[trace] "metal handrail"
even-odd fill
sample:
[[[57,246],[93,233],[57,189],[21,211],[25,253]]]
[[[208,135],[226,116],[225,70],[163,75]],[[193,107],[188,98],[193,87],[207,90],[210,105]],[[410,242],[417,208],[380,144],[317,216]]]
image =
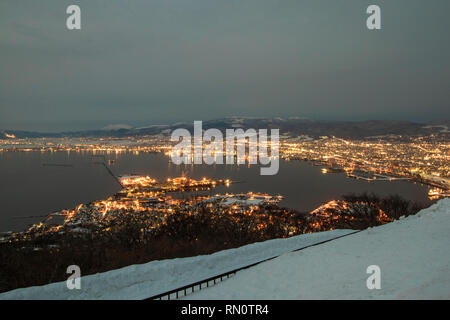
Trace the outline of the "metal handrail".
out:
[[[235,274],[239,271],[247,269],[267,261],[272,260],[280,256],[278,255],[271,257],[236,269],[211,277],[168,291],[155,295],[143,300],[162,300],[163,297],[167,297],[167,301],[171,299],[171,295],[175,295],[175,299],[181,297],[179,293],[183,292],[185,297],[189,293],[187,289],[191,289],[191,293],[195,292],[195,287],[199,286],[198,287],[200,291],[202,289],[202,285],[206,283],[206,287],[209,287],[209,282],[213,281],[215,286],[217,280],[223,281],[223,278],[228,278]],[[355,234],[364,230],[358,230],[353,232],[333,238],[325,240],[309,245],[296,249],[292,250],[286,253],[296,252],[304,249],[322,244],[341,238]]]

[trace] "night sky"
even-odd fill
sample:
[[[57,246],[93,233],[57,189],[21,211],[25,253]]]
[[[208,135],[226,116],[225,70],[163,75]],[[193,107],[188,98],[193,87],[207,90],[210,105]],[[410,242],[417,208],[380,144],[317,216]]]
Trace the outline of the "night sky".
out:
[[[397,0],[393,1],[335,0],[139,0],[68,1],[64,0],[1,0],[0,5],[0,129],[55,131],[101,128],[110,124],[146,125],[210,119],[229,116],[279,117],[295,116],[329,120],[389,119],[419,121],[450,119],[450,0]],[[382,11],[382,30],[371,31],[366,28],[366,9],[369,4],[378,4]],[[77,3],[81,8],[82,29],[70,31],[66,27],[66,7]]]

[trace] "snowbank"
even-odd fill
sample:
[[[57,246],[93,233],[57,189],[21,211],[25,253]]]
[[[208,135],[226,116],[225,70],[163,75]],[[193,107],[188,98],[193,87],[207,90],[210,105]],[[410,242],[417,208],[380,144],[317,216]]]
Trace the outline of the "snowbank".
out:
[[[287,253],[275,259],[238,273],[233,277],[210,288],[187,296],[188,299],[450,299],[450,199],[442,199],[437,203],[413,216],[388,224],[370,229],[317,246],[293,253]],[[381,269],[381,289],[368,290],[365,282],[369,276],[366,272],[368,265],[378,265]]]
[[[239,248],[222,251],[209,255],[149,262],[145,264],[130,266],[115,270],[81,277],[81,290],[67,290],[66,281],[47,285],[18,289],[0,294],[0,299],[142,299],[220,274],[252,263],[306,246],[352,232],[354,230],[335,230],[326,232],[302,235],[286,239],[279,239],[247,245]]]

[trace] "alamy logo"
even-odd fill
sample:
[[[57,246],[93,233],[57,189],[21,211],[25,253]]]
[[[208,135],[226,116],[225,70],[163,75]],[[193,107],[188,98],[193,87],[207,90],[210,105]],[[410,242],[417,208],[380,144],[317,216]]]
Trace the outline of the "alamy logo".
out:
[[[68,278],[66,282],[66,285],[69,290],[77,289],[81,289],[81,271],[79,266],[77,265],[69,265],[67,269],[66,274],[71,274]]]
[[[381,289],[381,270],[379,266],[377,265],[370,265],[369,267],[368,265],[366,272],[367,274],[371,274],[368,278],[366,282],[366,285],[369,290],[377,289]]]
[[[66,13],[71,15],[66,19],[66,25],[69,30],[80,30],[81,28],[81,10],[79,6],[77,5],[71,5],[67,7],[66,12]]]
[[[174,164],[224,164],[224,155],[226,164],[244,164],[247,162],[250,164],[257,164],[259,159],[259,164],[266,166],[260,168],[260,175],[274,175],[278,173],[279,167],[279,129],[270,129],[270,143],[267,129],[248,129],[245,131],[242,129],[226,129],[226,137],[224,146],[224,138],[221,131],[213,128],[203,131],[202,125],[202,121],[194,121],[194,135],[193,140],[190,132],[186,129],[181,128],[173,131],[171,137],[171,142],[180,142],[172,148],[171,159]],[[248,153],[245,151],[248,144]]]
[[[366,9],[367,14],[371,14],[370,15],[367,19],[366,24],[368,29],[371,30],[380,30],[381,28],[381,10],[379,6],[377,5],[371,5]]]

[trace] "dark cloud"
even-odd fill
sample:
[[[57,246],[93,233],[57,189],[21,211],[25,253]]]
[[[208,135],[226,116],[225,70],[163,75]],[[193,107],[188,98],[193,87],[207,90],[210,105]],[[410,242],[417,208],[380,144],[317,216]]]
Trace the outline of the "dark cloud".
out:
[[[0,5],[0,127],[7,128],[50,130],[96,128],[113,123],[127,123],[133,125],[176,122],[182,120],[206,119],[234,115],[261,116],[303,116],[321,119],[398,119],[422,121],[449,118],[450,46],[446,38],[450,25],[447,15],[450,5],[447,0],[424,1],[418,0],[381,1],[265,0],[215,0],[51,1],[25,1],[3,0]],[[370,31],[365,28],[365,10],[369,4],[379,4],[382,9],[382,31]],[[82,9],[82,31],[70,31],[65,28],[66,6],[77,3]]]

